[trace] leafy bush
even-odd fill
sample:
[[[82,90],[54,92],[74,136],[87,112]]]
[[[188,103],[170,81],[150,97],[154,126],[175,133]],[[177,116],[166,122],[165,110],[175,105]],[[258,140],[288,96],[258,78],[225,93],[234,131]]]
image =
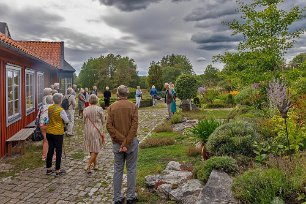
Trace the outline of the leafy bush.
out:
[[[182,100],[191,99],[197,95],[198,83],[198,82],[195,76],[194,75],[190,75],[184,74],[180,76],[179,76],[175,83],[176,85],[176,89],[177,97]]]
[[[195,167],[194,172],[199,180],[206,182],[208,179],[213,169],[214,170],[218,170],[223,171],[227,173],[236,173],[238,170],[238,166],[236,160],[232,158],[227,156],[222,156],[224,157],[212,157],[209,159],[205,161],[200,163]]]
[[[288,182],[285,175],[281,170],[277,169],[253,169],[246,172],[240,176],[234,179],[232,189],[234,197],[238,199],[244,203],[248,203],[253,204],[253,203],[260,204],[265,204],[270,203],[276,198],[274,197],[279,197],[284,199],[287,195],[291,193]]]
[[[214,119],[206,119],[199,121],[199,123],[191,130],[193,134],[195,134],[201,141],[204,145],[206,143],[209,137],[215,130],[215,129],[221,125],[221,122],[218,121]]]
[[[224,108],[228,107],[228,105],[222,102],[220,103],[216,103],[206,104],[205,108],[206,107],[207,108]]]
[[[236,102],[237,103],[243,105],[253,105],[254,100],[256,95],[256,90],[249,86],[247,87],[246,87],[239,92],[239,94],[237,94],[234,98]]]
[[[201,149],[193,146],[189,146],[187,150],[187,155],[190,157],[196,157],[200,155],[201,155]]]
[[[153,132],[157,133],[164,132],[173,132],[173,130],[171,124],[167,122],[163,122],[165,123],[160,124],[154,128]]]
[[[206,144],[206,147],[209,153],[216,156],[232,155],[232,156],[241,154],[242,155],[254,157],[253,148],[253,144],[255,140],[259,137],[259,135],[252,124],[244,121],[235,121],[233,122],[227,123],[217,128],[210,136]]]
[[[144,140],[139,146],[141,149],[153,147],[166,146],[175,144],[175,142],[174,138],[148,138]]]
[[[176,113],[171,117],[171,121],[170,119],[171,124],[176,124],[182,122],[182,120],[183,118],[181,113]]]

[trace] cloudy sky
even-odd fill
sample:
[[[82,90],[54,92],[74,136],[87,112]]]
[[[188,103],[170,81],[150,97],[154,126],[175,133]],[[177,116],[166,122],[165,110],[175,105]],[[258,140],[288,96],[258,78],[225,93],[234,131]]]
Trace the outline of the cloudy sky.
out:
[[[65,58],[79,71],[84,61],[91,57],[96,57],[110,53],[118,54],[131,57],[136,61],[139,73],[143,75],[147,73],[150,62],[160,60],[162,56],[172,53],[186,55],[192,62],[195,72],[199,74],[203,73],[204,67],[211,62],[213,56],[235,48],[240,38],[231,35],[231,31],[220,22],[233,20],[240,16],[236,11],[236,4],[234,0],[0,0],[0,22],[7,22],[13,39],[18,40],[32,40],[65,41]],[[285,58],[289,58],[300,52],[306,52],[306,36],[303,36]],[[287,0],[286,7],[296,5],[306,6],[305,0]],[[306,28],[306,20],[297,23],[295,26]]]

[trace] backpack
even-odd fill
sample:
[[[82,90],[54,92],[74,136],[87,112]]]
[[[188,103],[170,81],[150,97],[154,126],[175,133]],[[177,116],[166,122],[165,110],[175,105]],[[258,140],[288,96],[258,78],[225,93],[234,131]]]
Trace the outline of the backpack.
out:
[[[68,110],[70,105],[69,103],[69,99],[70,95],[68,98],[64,98],[62,102],[61,106],[64,110]]]
[[[44,139],[44,138],[41,131],[39,126],[36,126],[36,130],[35,128],[32,138],[32,141],[40,141]]]

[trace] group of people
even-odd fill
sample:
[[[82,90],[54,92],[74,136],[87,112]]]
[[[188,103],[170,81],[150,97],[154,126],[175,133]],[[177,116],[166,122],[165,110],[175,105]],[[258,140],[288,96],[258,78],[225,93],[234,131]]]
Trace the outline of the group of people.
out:
[[[99,105],[98,91],[95,85],[90,93],[87,88],[80,90],[77,97],[77,87],[74,85],[68,88],[65,95],[59,93],[57,84],[44,89],[43,105],[39,110],[38,116],[40,128],[44,137],[43,144],[42,159],[46,161],[46,175],[54,174],[58,177],[66,172],[61,167],[61,161],[63,149],[64,134],[74,136],[74,118],[76,105],[76,97],[78,100],[79,115],[84,120],[84,150],[90,154],[90,157],[84,168],[88,174],[92,174],[92,170],[98,170],[97,157],[105,140],[103,131],[105,126],[108,131],[113,143],[114,163],[114,175],[113,179],[114,193],[114,200],[115,204],[123,203],[124,198],[121,192],[122,181],[124,169],[124,165],[126,165],[128,186],[127,193],[127,203],[134,203],[136,200],[136,167],[138,152],[138,140],[136,136],[138,127],[138,110],[142,95],[142,91],[138,85],[136,92],[136,105],[128,100],[129,91],[127,86],[122,85],[117,88],[117,101],[110,106],[111,93],[107,87],[103,94],[105,105],[107,107],[107,115]],[[176,92],[172,83],[164,83],[165,93],[165,101],[168,107],[169,119],[176,111]],[[150,91],[154,107],[159,97],[154,84]],[[63,103],[64,99],[68,103],[68,107],[64,108]],[[52,161],[55,161],[55,169],[52,169]]]
[[[171,118],[176,111],[176,92],[174,86],[174,84],[170,82],[171,83],[166,83],[164,84],[165,92],[165,102],[167,105],[168,110],[168,114],[167,119],[171,119]],[[155,106],[157,101],[157,100],[161,99],[158,95],[157,89],[156,89],[154,85],[153,85],[150,90],[150,94],[153,102],[153,106]],[[137,90],[136,92],[136,102],[137,100]]]
[[[111,94],[108,87],[104,93],[105,106],[109,106],[107,110],[107,119],[102,108],[98,105],[99,101],[97,88],[93,87],[90,95],[88,89],[81,89],[78,98],[78,104],[80,108],[80,98],[82,98],[83,108],[81,115],[84,122],[84,149],[91,155],[85,166],[85,169],[88,174],[93,170],[98,170],[97,157],[105,140],[103,130],[105,125],[109,133],[113,143],[114,161],[114,175],[113,179],[114,187],[114,200],[115,204],[123,203],[124,199],[121,190],[124,166],[126,163],[128,184],[127,195],[127,204],[133,203],[137,200],[136,195],[136,166],[138,151],[138,140],[136,136],[138,127],[138,109],[135,104],[127,100],[129,91],[127,86],[122,85],[117,88],[117,102],[109,105]],[[38,115],[39,125],[43,135],[43,146],[42,159],[46,161],[46,175],[55,174],[57,177],[67,172],[61,168],[61,163],[63,148],[64,134],[73,136],[74,117],[76,105],[76,86],[70,87],[66,91],[66,95],[59,93],[58,87],[52,85],[51,88],[44,88],[43,104],[39,111]],[[68,107],[64,108],[64,101],[68,102]],[[52,169],[52,161],[55,161],[55,169]]]
[[[96,86],[93,86],[93,88],[90,93],[88,89],[89,88],[82,89],[84,88],[81,88],[78,96],[78,103],[79,117],[82,118],[83,118],[83,110],[87,107],[89,106],[89,98],[91,94],[98,96],[98,91]],[[106,108],[109,107],[110,103],[111,93],[108,86],[107,86],[103,94],[104,96],[104,103]]]

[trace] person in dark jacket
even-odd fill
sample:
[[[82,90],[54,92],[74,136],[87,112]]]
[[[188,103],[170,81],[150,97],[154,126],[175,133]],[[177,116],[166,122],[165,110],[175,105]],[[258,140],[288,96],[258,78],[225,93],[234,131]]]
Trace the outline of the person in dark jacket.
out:
[[[107,86],[105,91],[104,92],[104,99],[106,109],[108,106],[109,108],[110,103],[111,93],[109,90],[109,87]]]

